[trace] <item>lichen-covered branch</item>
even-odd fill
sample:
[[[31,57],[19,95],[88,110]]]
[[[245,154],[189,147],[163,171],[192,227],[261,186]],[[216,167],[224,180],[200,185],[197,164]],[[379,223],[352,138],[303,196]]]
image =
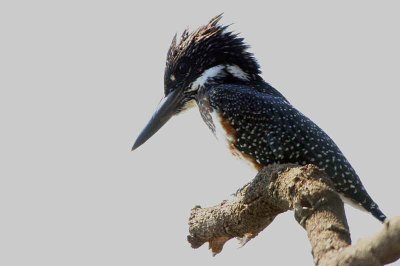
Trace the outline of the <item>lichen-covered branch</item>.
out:
[[[362,244],[373,248],[373,256],[379,264],[345,264],[361,254],[372,253],[371,249],[364,248],[358,243],[354,246],[350,246],[351,240],[342,202],[326,174],[313,165],[301,166],[286,164],[288,165],[274,165],[264,168],[253,180],[238,191],[233,199],[225,201],[216,206],[205,208],[198,206],[193,208],[189,220],[189,233],[188,240],[194,249],[208,242],[214,255],[222,251],[223,245],[232,238],[238,238],[243,245],[253,238],[270,224],[277,215],[288,210],[293,210],[296,219],[307,232],[311,244],[315,265],[381,265],[397,259],[400,255],[400,251],[395,248],[390,248],[389,253],[384,253],[379,248],[383,245],[371,246],[369,242],[380,243],[377,239],[383,239],[400,248],[399,238],[400,234],[399,225],[386,224],[385,232],[397,232],[397,237],[388,238],[385,233],[381,233],[380,237],[367,240],[367,244]],[[342,264],[337,264],[339,258]],[[368,250],[363,253],[359,250]],[[375,254],[378,249],[379,256]],[[371,259],[368,263],[375,261]]]

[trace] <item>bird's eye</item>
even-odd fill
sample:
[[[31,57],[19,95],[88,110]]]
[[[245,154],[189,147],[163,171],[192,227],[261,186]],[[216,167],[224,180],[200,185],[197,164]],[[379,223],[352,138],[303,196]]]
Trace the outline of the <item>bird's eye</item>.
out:
[[[177,70],[177,72],[181,75],[183,75],[187,73],[188,71],[188,64],[186,62],[182,62],[178,65]]]

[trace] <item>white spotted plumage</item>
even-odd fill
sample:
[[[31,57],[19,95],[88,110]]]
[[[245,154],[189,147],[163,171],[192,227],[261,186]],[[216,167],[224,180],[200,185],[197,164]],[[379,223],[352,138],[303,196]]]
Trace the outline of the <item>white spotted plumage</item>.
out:
[[[358,176],[338,147],[327,134],[309,119],[293,107],[281,93],[263,80],[259,66],[253,54],[248,51],[248,45],[236,33],[226,30],[227,26],[218,25],[221,16],[217,16],[206,25],[191,33],[185,30],[178,44],[174,38],[168,53],[165,76],[166,88],[170,85],[183,84],[185,93],[191,100],[195,97],[200,109],[201,116],[217,137],[223,143],[236,155],[246,160],[262,166],[278,163],[313,164],[326,172],[332,181],[337,192],[356,203],[356,207],[361,206],[379,220],[384,222],[385,216],[365,190]],[[177,68],[181,76],[177,75],[175,81],[169,78],[171,74],[175,74]]]

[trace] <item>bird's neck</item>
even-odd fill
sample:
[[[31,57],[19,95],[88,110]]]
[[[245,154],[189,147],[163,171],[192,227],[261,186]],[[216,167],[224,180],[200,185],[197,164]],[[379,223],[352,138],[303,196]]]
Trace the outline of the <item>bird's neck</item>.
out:
[[[205,70],[193,84],[192,87],[193,90],[201,89],[202,91],[210,89],[216,86],[223,85],[232,84],[245,86],[258,91],[279,97],[283,97],[282,94],[265,81],[263,79],[259,74],[254,74],[248,73],[243,70],[239,66],[235,65],[218,65]]]
[[[202,74],[193,82],[192,87],[194,89],[205,87],[212,85],[219,84],[226,84],[237,83],[241,84],[253,82],[260,78],[257,74],[253,75],[244,71],[240,67],[236,65],[226,64],[220,64],[204,70]]]

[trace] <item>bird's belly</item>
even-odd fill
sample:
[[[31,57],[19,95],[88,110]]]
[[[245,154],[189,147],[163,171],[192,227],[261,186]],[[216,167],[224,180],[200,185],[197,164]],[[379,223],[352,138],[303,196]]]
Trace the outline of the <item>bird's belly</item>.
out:
[[[222,143],[229,151],[235,157],[244,161],[253,169],[257,171],[261,170],[263,166],[259,163],[251,156],[237,149],[236,145],[237,137],[237,133],[233,126],[227,121],[223,119],[221,115],[214,110],[210,114],[214,128],[212,128],[214,134],[220,143]]]

